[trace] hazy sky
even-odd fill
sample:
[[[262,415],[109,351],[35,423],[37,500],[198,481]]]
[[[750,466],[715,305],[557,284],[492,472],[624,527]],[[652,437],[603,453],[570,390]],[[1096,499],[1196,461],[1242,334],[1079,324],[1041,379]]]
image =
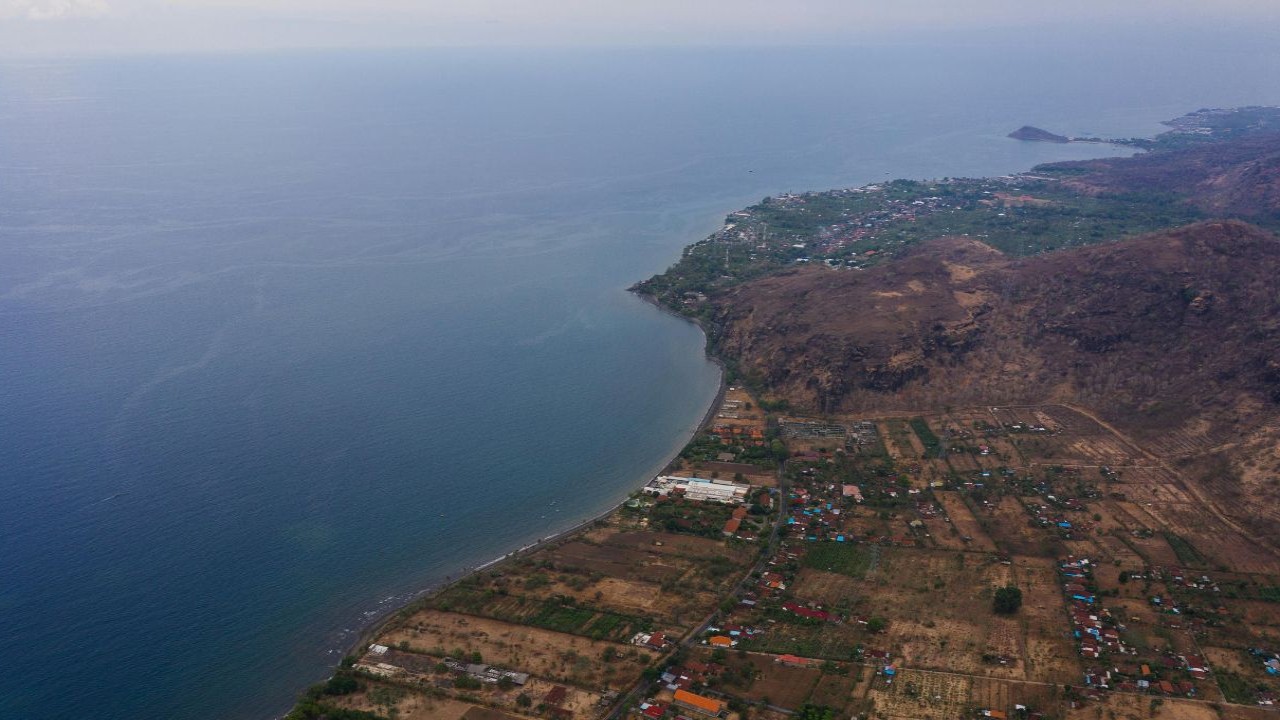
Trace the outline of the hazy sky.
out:
[[[1280,0],[1078,0],[1050,3],[1039,0],[13,0],[0,0],[0,54],[135,52],[186,50],[239,50],[297,47],[488,45],[630,45],[819,44],[873,41],[916,34],[1004,27],[1056,28],[1133,26],[1155,31],[1164,28],[1280,27]]]

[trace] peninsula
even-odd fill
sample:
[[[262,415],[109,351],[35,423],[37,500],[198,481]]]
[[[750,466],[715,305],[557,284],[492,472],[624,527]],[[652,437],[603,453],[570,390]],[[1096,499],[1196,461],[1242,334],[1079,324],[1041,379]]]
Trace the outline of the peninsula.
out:
[[[332,678],[306,692],[290,719],[457,718],[462,720],[642,718],[1028,718],[1273,719],[1280,694],[1280,293],[1280,108],[1192,112],[1155,139],[1125,141],[1149,151],[1134,157],[1044,165],[1020,175],[979,179],[899,180],[865,187],[771,197],[729,216],[720,230],[687,248],[673,267],[632,290],[706,329],[710,352],[725,364],[727,388],[694,438],[666,470],[608,515],[569,535],[508,557],[402,609],[362,641]]]
[[[1067,143],[1072,140],[1065,136],[1055,134],[1039,128],[1031,126],[1024,126],[1007,135],[1011,138],[1024,141],[1037,142]]]

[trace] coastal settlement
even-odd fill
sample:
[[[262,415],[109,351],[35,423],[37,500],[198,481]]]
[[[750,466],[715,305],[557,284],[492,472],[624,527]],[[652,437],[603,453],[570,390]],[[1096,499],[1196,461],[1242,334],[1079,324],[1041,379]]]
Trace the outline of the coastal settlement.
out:
[[[971,408],[916,416],[811,418],[788,415],[731,386],[711,420],[671,466],[606,518],[536,551],[484,569],[403,610],[329,682],[314,689],[298,708],[324,708],[312,717],[458,718],[466,720],[644,718],[1096,718],[1100,709],[1146,717],[1150,707],[1163,707],[1161,717],[1268,718],[1280,693],[1280,637],[1276,635],[1280,564],[1203,509],[1149,453],[1080,411],[1061,405]]]
[[[1128,720],[1262,720],[1280,718],[1280,557],[1216,507],[1173,457],[1189,439],[1176,431],[1138,441],[1087,408],[1071,403],[921,407],[913,412],[797,412],[774,384],[741,373],[722,350],[732,385],[679,457],[611,514],[581,529],[488,566],[401,610],[296,705],[290,720],[399,718],[460,720],[701,718],[826,720],[834,718]],[[1015,257],[1112,240],[1205,219],[1209,212],[1161,193],[1082,192],[1079,168],[1066,164],[1006,178],[897,181],[851,189],[777,196],[729,216],[720,230],[690,247],[674,268],[633,288],[661,305],[711,327],[738,287],[779,272],[869,273],[910,246],[942,236],[967,237]],[[1129,145],[1172,152],[1280,126],[1280,109],[1248,108],[1234,111],[1204,110],[1170,122],[1171,132]],[[1192,311],[1207,300],[1193,294],[1185,298]]]

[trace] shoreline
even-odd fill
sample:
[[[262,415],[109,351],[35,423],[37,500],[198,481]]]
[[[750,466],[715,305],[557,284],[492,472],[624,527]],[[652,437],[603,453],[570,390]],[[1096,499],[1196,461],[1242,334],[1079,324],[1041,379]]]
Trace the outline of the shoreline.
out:
[[[601,512],[570,527],[539,539],[482,564],[463,569],[459,575],[417,591],[401,604],[387,608],[379,614],[365,621],[363,627],[356,631],[356,639],[345,650],[339,664],[347,657],[361,652],[403,611],[416,603],[433,596],[482,571],[497,567],[571,537],[615,513],[627,500],[623,499]],[[678,449],[663,462],[663,469],[670,465],[694,436],[711,424],[727,390],[726,368],[722,360],[709,352],[709,335],[702,323],[695,319],[674,312],[652,298],[628,289],[623,291],[654,307],[664,314],[697,326],[704,336],[703,356],[720,370],[717,391],[701,418]],[[286,710],[279,718],[283,718],[290,710]]]

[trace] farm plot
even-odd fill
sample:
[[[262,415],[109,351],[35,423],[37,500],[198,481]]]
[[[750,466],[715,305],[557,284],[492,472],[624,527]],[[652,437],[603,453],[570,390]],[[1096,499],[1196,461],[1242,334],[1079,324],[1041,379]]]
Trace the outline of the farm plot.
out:
[[[1245,537],[1229,526],[1202,504],[1195,502],[1166,502],[1152,501],[1143,508],[1158,521],[1157,526],[1175,558],[1174,563],[1191,567],[1212,568],[1248,573],[1273,574],[1280,572],[1280,562],[1268,548]],[[1173,493],[1167,487],[1164,492]],[[1186,496],[1176,489],[1182,498]]]
[[[1018,679],[1025,678],[1025,668],[1022,661],[1022,644],[1020,640],[1021,630],[1019,622],[1011,618],[996,617],[989,622],[983,657],[1001,658],[992,662],[989,671],[983,674],[999,677]]]
[[[803,568],[791,588],[794,595],[806,601],[837,608],[853,604],[860,593],[867,589],[855,579],[845,575],[807,568]]]
[[[968,677],[915,670],[900,670],[891,684],[885,683],[883,677],[878,677],[873,681],[869,695],[873,702],[876,714],[885,718],[913,720],[952,720],[966,716],[971,681]]]
[[[804,567],[856,578],[864,577],[880,553],[878,548],[863,544],[839,543],[813,543],[808,545],[802,560]]]
[[[1064,458],[1063,463],[1067,457],[1082,465],[1121,466],[1132,464],[1139,461],[1141,457],[1130,445],[1112,436],[1092,436],[1085,438],[1065,437],[1060,440],[1060,457]]]
[[[606,534],[591,533],[588,538],[599,545],[666,556],[675,556],[695,560],[707,560],[715,558],[727,558],[736,562],[746,563],[754,553],[754,547],[727,545],[724,541],[687,535],[647,531],[637,532],[614,532]]]
[[[595,545],[580,541],[572,541],[545,552],[539,557],[559,568],[585,571],[628,580],[659,583],[681,577],[694,565],[690,562],[678,556],[663,555],[657,552],[610,545]]]
[[[904,422],[900,420],[883,420],[876,423],[877,432],[889,456],[895,461],[906,460],[917,460],[920,456],[920,450],[913,447],[912,442],[915,436],[908,431]]]
[[[567,597],[579,603],[622,614],[638,615],[665,619],[715,604],[717,595],[707,592],[689,592],[674,588],[669,591],[655,584],[606,577],[597,579],[578,575],[566,576],[562,574],[552,576],[547,585],[530,589],[527,584],[521,594],[542,600]],[[525,581],[536,581],[543,574],[535,574]]]
[[[1153,516],[1143,507],[1133,502],[1125,501],[1108,501],[1112,516],[1123,528],[1127,532],[1131,534],[1147,534],[1154,531],[1159,525],[1159,520]]]
[[[744,482],[756,487],[777,487],[777,474],[771,470],[764,469],[758,466],[744,463],[707,461],[692,463],[691,471],[682,471],[674,474],[679,475],[691,475],[704,478],[716,478],[733,479],[739,482]]]
[[[455,611],[558,632],[580,635],[596,640],[624,641],[639,631],[653,629],[653,618],[627,615],[556,598],[538,598],[494,592],[491,588],[485,588],[466,583],[461,583],[444,591],[430,601],[430,607],[447,612]]]
[[[328,700],[335,706],[343,709],[388,714],[393,709],[397,720],[461,720],[468,717],[468,713],[479,708],[457,700],[418,693],[408,692],[396,685],[365,680],[366,686],[362,691],[349,695]]]
[[[378,642],[395,648],[406,642],[412,650],[439,656],[448,655],[470,657],[475,653],[491,661],[547,679],[593,688],[604,686],[622,690],[646,666],[656,658],[656,653],[648,650],[474,616],[433,610],[423,610],[413,615],[401,626],[381,636]],[[608,648],[621,657],[610,664],[599,661]]]
[[[1047,712],[1055,715],[1059,704],[1055,686],[1036,683],[1027,683],[975,678],[971,687],[969,701],[972,706],[985,710],[995,710],[1003,712],[1011,717],[1015,716],[1014,710],[1016,705],[1022,705],[1034,712]]]
[[[960,534],[962,539],[969,538],[966,542],[966,547],[973,550],[993,552],[997,549],[995,544],[957,493],[952,491],[939,491],[934,494],[936,499],[941,503],[952,524]]]
[[[945,550],[966,550],[970,545],[962,539],[962,533],[945,517],[939,516],[931,519],[924,520],[925,527],[933,546]]]
[[[1086,703],[1074,709],[1068,709],[1065,716],[1068,720],[1095,720],[1099,717],[1113,717],[1117,720],[1219,720],[1225,716],[1219,714],[1209,703],[1165,698],[1160,704],[1154,704],[1149,696],[1125,693],[1112,693],[1100,704]]]
[[[837,717],[841,716],[846,710],[853,698],[854,691],[858,684],[857,671],[866,671],[861,668],[856,667],[851,669],[849,675],[824,675],[820,677],[806,702],[813,705],[829,707],[836,711]]]
[[[790,654],[811,658],[847,661],[855,659],[858,646],[867,643],[871,635],[861,624],[855,622],[835,623],[812,623],[786,622],[781,619],[768,625],[764,634],[741,642],[740,648],[753,652],[776,654]]]
[[[1021,656],[1025,679],[1042,682],[1071,682],[1078,676],[1080,669],[1078,655],[1069,634],[1066,613],[1053,559],[1038,557],[1013,557],[1010,581],[1023,591],[1023,603],[1018,620],[1022,629],[1021,637],[1025,643]]]
[[[1040,502],[1040,497],[1018,498],[1011,496],[1003,496],[992,511],[990,527],[993,542],[1006,553],[1022,555],[1030,555],[1055,556],[1056,544],[1053,536],[1043,529],[1031,525],[1029,516],[1024,506],[1023,502]]]
[[[985,639],[991,618],[981,616],[971,620],[956,618],[931,618],[922,621],[907,617],[896,617],[891,620],[888,632],[889,645],[897,649],[903,664],[914,668],[944,670],[974,674],[982,673],[994,669],[983,665],[981,658],[986,649]]]
[[[815,669],[788,667],[775,662],[774,657],[770,655],[750,654],[745,658],[732,654],[722,662],[728,669],[726,675],[741,674],[744,666],[750,666],[756,672],[756,679],[747,687],[723,687],[724,691],[745,699],[758,702],[767,700],[769,704],[788,709],[800,709],[822,677],[821,673]],[[698,653],[699,659],[705,662],[710,659],[710,653],[703,650]]]
[[[652,618],[669,629],[688,628],[684,625],[704,616],[719,600],[719,593],[698,589],[695,582],[683,583],[668,581],[663,584],[605,576],[599,573],[558,567],[551,563],[530,564],[513,567],[505,567],[476,576],[459,584],[471,594],[484,593],[494,596],[517,595],[532,601],[565,603],[566,597],[573,604],[597,609],[624,616]],[[462,603],[461,590],[452,590]]]

